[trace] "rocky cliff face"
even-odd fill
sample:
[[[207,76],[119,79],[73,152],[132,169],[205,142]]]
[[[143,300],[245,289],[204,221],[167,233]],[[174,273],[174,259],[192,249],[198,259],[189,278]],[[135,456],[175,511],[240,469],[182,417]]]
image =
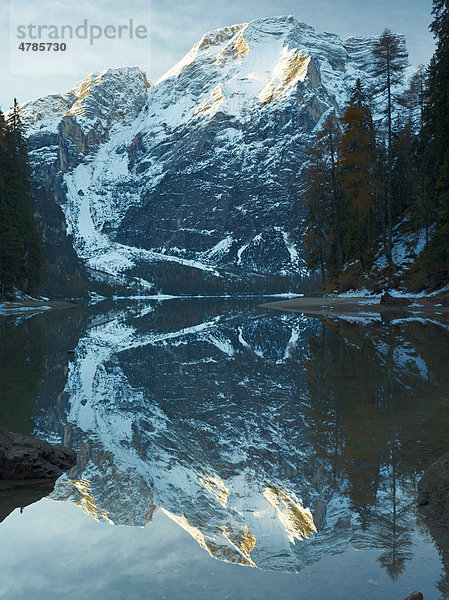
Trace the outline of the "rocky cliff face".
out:
[[[278,17],[227,27],[206,34],[177,65],[152,86],[138,67],[110,70],[87,77],[66,95],[54,95],[27,103],[23,108],[35,177],[64,212],[67,229],[80,262],[89,268],[115,276],[136,277],[145,288],[164,288],[168,280],[192,278],[199,283],[212,279],[223,290],[230,281],[244,290],[250,281],[265,285],[269,277],[289,278],[307,274],[301,245],[303,210],[301,203],[301,173],[313,133],[328,114],[340,112],[357,77],[364,79],[370,69],[372,40],[352,38],[344,42],[335,35],[318,32],[291,17]]]

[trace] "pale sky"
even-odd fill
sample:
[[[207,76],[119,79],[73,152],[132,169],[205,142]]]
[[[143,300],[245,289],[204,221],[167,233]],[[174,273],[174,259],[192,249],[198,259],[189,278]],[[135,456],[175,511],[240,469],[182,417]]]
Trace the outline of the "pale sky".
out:
[[[137,65],[147,71],[148,78],[154,81],[177,62],[205,32],[222,26],[245,22],[255,18],[290,14],[318,30],[336,33],[344,38],[352,36],[379,35],[387,25],[394,31],[406,35],[411,65],[427,64],[434,50],[433,39],[427,28],[431,20],[431,0],[223,0],[199,0],[191,3],[175,0],[64,0],[0,0],[0,105],[5,111],[11,104],[15,96],[21,102],[53,92],[66,92],[90,72],[110,67]],[[141,40],[99,41],[91,48],[87,40],[67,42],[68,49],[63,56],[19,53],[17,47],[20,41],[16,39],[16,25],[34,23],[79,25],[84,19],[103,27],[110,24],[127,23],[131,17],[138,24],[149,26],[151,43]],[[10,11],[14,18],[10,26]]]

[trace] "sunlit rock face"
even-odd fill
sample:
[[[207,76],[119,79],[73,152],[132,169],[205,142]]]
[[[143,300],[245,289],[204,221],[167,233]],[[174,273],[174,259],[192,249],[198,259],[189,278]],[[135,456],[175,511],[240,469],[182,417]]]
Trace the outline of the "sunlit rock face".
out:
[[[70,222],[61,208],[67,203],[66,173],[92,157],[109,137],[111,129],[136,118],[147,100],[147,91],[149,84],[144,73],[135,67],[110,70],[89,76],[64,95],[56,94],[31,101],[21,107],[21,115],[28,142],[35,183],[34,210],[38,225],[42,235],[48,264],[46,284],[43,291],[50,295],[69,295],[79,297],[86,293],[79,248],[74,238]]]
[[[78,258],[92,268],[114,274],[136,274],[153,284],[152,264],[163,264],[197,270],[205,278],[223,279],[224,271],[239,280],[306,274],[302,244],[301,169],[306,160],[311,137],[329,113],[340,113],[357,78],[365,79],[370,68],[372,39],[350,39],[345,42],[333,34],[315,32],[311,27],[290,17],[278,17],[227,27],[206,34],[181,61],[152,85],[138,68],[114,69],[88,76],[65,95],[53,95],[30,102],[23,107],[36,180],[42,182],[62,209]]]

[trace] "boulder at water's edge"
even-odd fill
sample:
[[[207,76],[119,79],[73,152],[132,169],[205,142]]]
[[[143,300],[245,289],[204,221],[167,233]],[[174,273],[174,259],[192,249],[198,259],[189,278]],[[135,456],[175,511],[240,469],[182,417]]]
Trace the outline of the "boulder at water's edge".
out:
[[[0,428],[0,480],[8,480],[12,481],[23,480],[30,480],[55,479],[75,465],[77,457],[74,451],[59,445],[52,445],[47,442],[22,434],[12,433]]]
[[[418,484],[418,504],[426,509],[429,514],[437,519],[445,527],[449,527],[449,453],[447,453],[430,466],[425,472]]]

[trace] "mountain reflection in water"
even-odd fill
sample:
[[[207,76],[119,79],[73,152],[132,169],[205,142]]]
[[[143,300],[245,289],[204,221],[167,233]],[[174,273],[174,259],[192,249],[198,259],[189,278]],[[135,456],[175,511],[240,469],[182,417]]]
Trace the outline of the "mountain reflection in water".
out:
[[[124,525],[146,525],[159,509],[194,538],[212,557],[265,570],[298,571],[326,554],[340,553],[349,548],[378,550],[378,561],[395,580],[413,555],[412,536],[417,527],[433,536],[447,567],[447,545],[434,526],[416,514],[416,484],[423,470],[448,449],[448,332],[444,325],[412,321],[365,325],[332,319],[312,319],[302,315],[273,313],[241,300],[188,300],[148,304],[101,304],[64,313],[49,313],[25,323],[4,322],[0,352],[15,350],[17,372],[26,371],[29,355],[36,357],[33,383],[23,408],[1,414],[2,426],[26,424],[33,413],[36,435],[71,446],[80,454],[77,466],[58,482],[52,498],[73,501],[94,518]],[[34,330],[27,343],[36,345],[23,353],[24,326]],[[11,385],[5,392],[5,406],[10,406],[18,391]],[[0,378],[7,382],[11,363],[1,361]],[[449,588],[447,573],[437,585],[444,594]],[[75,347],[74,359],[66,352]]]

